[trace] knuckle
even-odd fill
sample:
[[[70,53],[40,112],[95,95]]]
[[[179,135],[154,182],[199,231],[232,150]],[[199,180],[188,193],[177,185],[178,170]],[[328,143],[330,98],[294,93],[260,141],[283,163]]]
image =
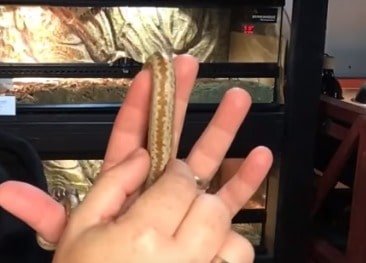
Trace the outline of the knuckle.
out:
[[[247,254],[248,261],[249,259],[251,263],[252,262],[253,262],[255,258],[255,252],[254,248],[250,242],[246,239],[243,238],[244,241],[245,239],[245,244],[247,245],[246,249],[248,253]],[[244,249],[244,246],[243,247]]]
[[[223,224],[230,226],[231,222],[230,212],[228,208],[225,204],[220,197],[214,194],[201,194],[200,198],[203,198],[203,209],[208,210],[211,212],[214,212],[217,216],[211,218],[218,221],[218,223]]]
[[[158,235],[156,229],[155,229],[151,227],[147,227],[142,229],[142,231],[138,231],[132,241],[134,242],[135,246],[138,251],[143,251],[148,254],[153,254],[155,250],[156,252],[158,241]]]
[[[251,242],[246,238],[233,230],[231,230],[231,232],[229,236],[229,244],[233,249],[237,249],[240,248],[239,252],[239,257],[244,258],[248,261],[245,262],[253,262],[253,261],[255,257],[255,251],[253,246]]]
[[[177,183],[186,189],[196,189],[196,182],[192,173],[192,172],[189,167],[184,161],[180,160],[172,160],[169,164],[167,168],[167,172],[169,176],[174,176]]]
[[[242,236],[239,237],[241,238],[240,241],[241,241],[238,247],[242,247],[241,248],[242,253],[245,253],[245,255],[243,255],[243,259],[244,257],[246,258],[248,262],[253,262],[255,258],[255,251],[253,246],[248,239],[247,239]]]

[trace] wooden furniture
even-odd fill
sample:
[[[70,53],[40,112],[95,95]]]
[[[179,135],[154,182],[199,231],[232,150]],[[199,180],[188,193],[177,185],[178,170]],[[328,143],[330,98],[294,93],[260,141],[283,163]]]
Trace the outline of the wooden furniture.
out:
[[[352,201],[347,242],[345,250],[341,252],[331,245],[325,240],[317,239],[314,243],[314,254],[316,258],[322,258],[322,262],[344,262],[357,263],[366,262],[366,211],[364,204],[366,197],[366,105],[353,102],[350,97],[343,100],[339,100],[324,96],[322,96],[320,105],[322,132],[327,135],[340,141],[339,145],[319,179],[313,207],[312,208],[312,215],[315,216],[322,206],[325,200],[332,190],[341,179],[342,172],[350,158],[356,153],[354,160],[355,166],[354,178],[351,170],[347,172],[347,178],[351,177],[352,182],[346,180],[348,185],[352,190]]]

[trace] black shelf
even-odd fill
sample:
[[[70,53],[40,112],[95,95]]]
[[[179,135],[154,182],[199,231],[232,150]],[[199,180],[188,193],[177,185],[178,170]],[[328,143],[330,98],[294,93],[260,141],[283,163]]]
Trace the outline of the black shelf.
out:
[[[255,263],[273,263],[274,261],[274,257],[271,255],[267,254],[263,254],[259,252],[258,253],[256,249],[256,256],[254,262]]]
[[[85,105],[81,107],[76,107],[71,104],[68,108],[64,105],[50,107],[46,105],[41,106],[33,105],[18,107],[17,116],[0,118],[0,129],[22,136],[30,142],[38,151],[42,159],[102,159],[119,105],[107,104],[96,107],[92,105]],[[283,141],[283,112],[280,105],[254,105],[246,120],[245,124],[241,127],[235,140],[226,157],[244,157],[253,147],[264,144],[271,148],[275,152],[279,152]],[[201,134],[212,117],[217,105],[193,105],[188,106],[187,113],[180,144],[179,157],[187,156],[194,143]]]
[[[106,7],[121,6],[151,6],[178,7],[182,6],[187,7],[211,7],[215,6],[222,7],[243,6],[247,5],[264,6],[284,6],[286,0],[211,0],[213,1],[207,0],[200,1],[190,0],[185,0],[183,5],[181,0],[143,0],[139,1],[129,0],[30,0],[26,1],[22,0],[1,0],[0,4],[23,5],[40,5],[63,6],[87,6],[85,7],[94,6]]]
[[[232,223],[238,223],[242,224],[247,223],[264,223],[266,219],[266,209],[244,209],[246,210],[242,210],[233,218]]]
[[[71,114],[76,113],[117,113],[121,105],[118,101],[114,103],[94,103],[72,104],[17,104],[17,113],[25,114],[29,114],[44,113],[44,114],[55,113],[63,114],[67,113]],[[252,103],[251,108],[252,112],[259,113],[277,112],[283,110],[283,105],[275,103]],[[208,112],[212,113],[217,109],[218,104],[214,103],[189,103],[187,111],[190,112]],[[0,122],[2,118],[8,118],[6,117],[0,117]]]
[[[67,63],[63,64],[29,63],[4,63],[0,65],[0,78],[28,78],[33,77],[56,78],[133,78],[141,69],[142,65],[138,63],[127,66],[110,66],[104,63]],[[253,77],[272,78],[277,78],[279,74],[279,66],[275,63],[200,63],[198,78],[223,77],[231,78],[240,77],[255,78]]]

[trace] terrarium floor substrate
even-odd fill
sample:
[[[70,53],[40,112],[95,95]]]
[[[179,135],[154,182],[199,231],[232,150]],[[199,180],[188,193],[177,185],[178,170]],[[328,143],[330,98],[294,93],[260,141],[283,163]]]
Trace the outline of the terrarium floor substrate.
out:
[[[114,103],[123,101],[127,93],[127,91],[131,83],[131,79],[38,79],[13,79],[12,88],[6,90],[6,94],[12,94],[16,96],[18,103],[29,104],[72,104],[95,103]],[[231,80],[225,79],[198,79],[190,97],[190,103],[218,103],[221,99],[226,91],[233,87],[241,87],[248,91],[251,95],[254,103],[269,103],[273,101],[273,88],[251,81],[232,79]]]

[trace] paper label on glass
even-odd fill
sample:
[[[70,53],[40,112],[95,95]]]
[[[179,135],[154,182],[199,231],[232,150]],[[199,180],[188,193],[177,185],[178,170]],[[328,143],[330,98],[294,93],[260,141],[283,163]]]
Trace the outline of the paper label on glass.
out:
[[[15,116],[16,114],[16,100],[15,96],[0,96],[0,116]]]

